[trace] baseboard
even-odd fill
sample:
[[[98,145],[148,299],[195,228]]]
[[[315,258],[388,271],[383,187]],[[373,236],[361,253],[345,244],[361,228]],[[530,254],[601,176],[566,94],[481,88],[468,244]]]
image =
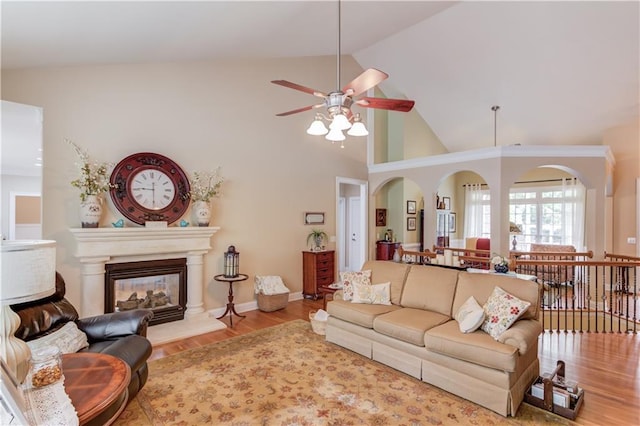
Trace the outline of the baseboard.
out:
[[[236,311],[240,313],[245,312],[253,311],[258,309],[257,300],[251,300],[253,301],[243,303],[235,304]],[[217,308],[207,311],[212,316],[216,318],[222,315],[226,311],[226,306]],[[289,293],[289,301],[301,300],[303,297],[302,292]]]

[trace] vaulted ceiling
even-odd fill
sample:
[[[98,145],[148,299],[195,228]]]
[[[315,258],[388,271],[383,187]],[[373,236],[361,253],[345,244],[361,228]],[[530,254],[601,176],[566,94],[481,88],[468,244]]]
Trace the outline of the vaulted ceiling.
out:
[[[450,152],[489,146],[515,144],[601,144],[604,130],[639,119],[640,74],[640,4],[636,2],[518,2],[344,1],[342,5],[342,54],[351,54],[363,68],[375,67],[392,75],[381,87],[387,96],[414,98],[418,112]],[[2,68],[21,68],[93,64],[234,58],[336,55],[337,7],[336,1],[87,2],[2,2]],[[500,105],[497,116],[491,111],[492,105]]]

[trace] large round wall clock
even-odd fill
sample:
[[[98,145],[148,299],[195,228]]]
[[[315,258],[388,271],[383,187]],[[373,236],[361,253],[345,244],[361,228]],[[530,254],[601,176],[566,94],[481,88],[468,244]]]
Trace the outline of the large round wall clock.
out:
[[[141,225],[148,221],[165,221],[169,224],[174,222],[184,214],[189,206],[190,194],[190,187],[188,177],[177,163],[162,155],[154,153],[144,152],[130,155],[119,162],[115,167],[110,178],[110,182],[113,186],[110,192],[111,198],[115,206],[125,217],[133,222]]]

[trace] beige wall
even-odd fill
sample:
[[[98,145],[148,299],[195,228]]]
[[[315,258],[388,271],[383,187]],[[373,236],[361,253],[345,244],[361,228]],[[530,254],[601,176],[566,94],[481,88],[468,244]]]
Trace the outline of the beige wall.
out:
[[[56,240],[58,268],[68,282],[68,298],[81,309],[80,266],[74,255],[75,242],[68,228],[78,227],[79,192],[68,183],[76,177],[74,152],[63,140],[69,138],[87,150],[95,160],[116,163],[131,153],[146,151],[161,153],[175,160],[188,172],[212,169],[220,165],[225,179],[222,198],[214,200],[212,226],[222,227],[212,240],[213,249],[205,260],[205,306],[208,310],[226,305],[228,288],[214,281],[213,276],[221,272],[223,251],[233,243],[241,253],[241,272],[251,275],[250,280],[236,287],[236,303],[253,301],[253,274],[280,274],[293,293],[302,290],[302,255],[310,227],[303,225],[303,212],[308,211],[326,212],[326,223],[322,228],[330,235],[335,235],[335,176],[367,180],[365,140],[349,138],[343,150],[320,137],[306,135],[305,130],[313,118],[313,113],[303,113],[287,117],[275,117],[277,113],[316,103],[317,99],[307,94],[271,84],[273,79],[285,79],[324,91],[335,90],[335,57],[318,58],[97,66],[2,71],[2,97],[6,100],[44,107],[43,237]],[[342,61],[344,79],[358,75],[362,70],[349,56]],[[100,226],[108,226],[120,216],[110,203]]]
[[[616,163],[613,174],[614,175],[612,217],[613,230],[612,235],[612,252],[618,254],[638,256],[637,246],[638,240],[635,245],[627,243],[627,237],[633,237],[638,238],[638,218],[636,192],[636,181],[640,176],[640,120],[626,125],[613,128],[605,132],[603,143],[610,146],[616,159]]]

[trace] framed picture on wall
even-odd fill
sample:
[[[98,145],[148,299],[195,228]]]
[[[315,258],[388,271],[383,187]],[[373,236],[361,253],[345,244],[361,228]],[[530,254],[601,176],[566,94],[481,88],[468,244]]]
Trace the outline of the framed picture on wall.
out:
[[[449,232],[451,233],[455,233],[456,231],[456,214],[457,213],[453,212],[449,214]]]
[[[450,197],[443,197],[442,200],[444,209],[446,210],[450,210],[451,208],[451,202]]]
[[[386,226],[386,220],[387,210],[383,208],[377,208],[376,211],[376,226],[380,227],[381,226]]]
[[[412,200],[407,200],[407,214],[416,214],[416,201]]]
[[[415,231],[416,229],[416,218],[414,217],[407,217],[407,231]]]

